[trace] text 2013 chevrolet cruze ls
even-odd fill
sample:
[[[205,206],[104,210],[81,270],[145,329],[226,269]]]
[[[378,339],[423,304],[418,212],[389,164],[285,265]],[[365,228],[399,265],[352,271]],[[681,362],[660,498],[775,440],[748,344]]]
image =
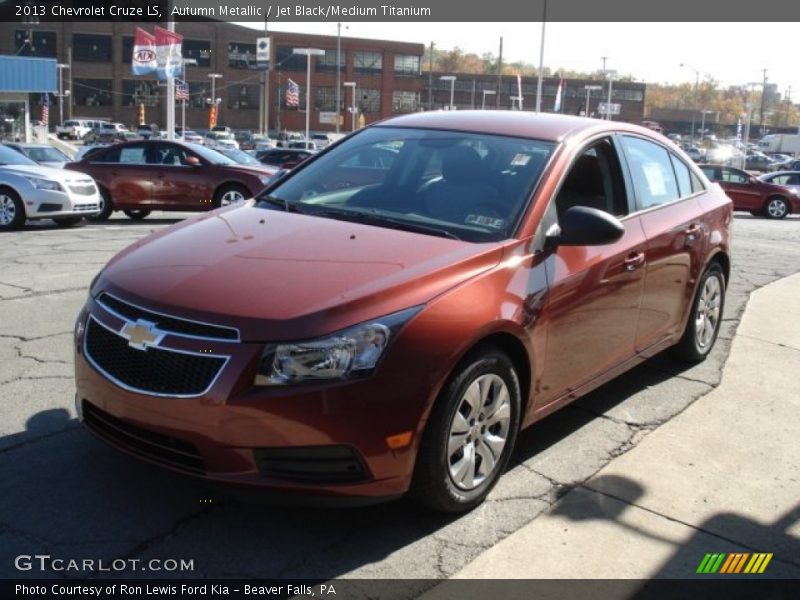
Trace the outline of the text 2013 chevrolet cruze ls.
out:
[[[248,203],[199,216],[148,237],[118,254],[96,278],[75,330],[77,401],[84,424],[111,444],[159,464],[213,480],[347,500],[379,500],[406,494],[444,512],[477,506],[495,484],[510,456],[519,430],[669,346],[688,360],[703,360],[716,341],[729,271],[730,200],[684,154],[658,135],[637,126],[557,115],[461,111],[403,116],[367,128],[309,160]]]

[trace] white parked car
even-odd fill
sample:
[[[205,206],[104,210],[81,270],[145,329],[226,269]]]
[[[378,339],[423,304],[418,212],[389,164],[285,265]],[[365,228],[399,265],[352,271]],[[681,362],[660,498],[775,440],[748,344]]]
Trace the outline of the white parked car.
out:
[[[63,122],[63,124],[56,127],[56,134],[59,139],[67,139],[80,140],[95,129],[99,128],[108,121],[96,119],[71,119]]]
[[[40,165],[15,150],[0,145],[0,231],[16,229],[22,227],[27,219],[51,218],[60,226],[72,226],[81,221],[83,217],[97,215],[100,211],[100,196],[94,180],[87,175],[66,169],[57,169]]]
[[[211,131],[205,135],[205,145],[212,148],[240,149],[239,144],[235,139],[233,134],[231,133],[215,131]]]

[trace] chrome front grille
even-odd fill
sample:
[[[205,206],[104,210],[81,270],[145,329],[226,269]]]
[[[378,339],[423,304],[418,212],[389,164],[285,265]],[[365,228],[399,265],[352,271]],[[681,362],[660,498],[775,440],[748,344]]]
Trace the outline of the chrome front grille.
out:
[[[73,193],[77,195],[92,195],[97,193],[97,187],[92,183],[82,183],[80,184],[68,184],[69,190]]]

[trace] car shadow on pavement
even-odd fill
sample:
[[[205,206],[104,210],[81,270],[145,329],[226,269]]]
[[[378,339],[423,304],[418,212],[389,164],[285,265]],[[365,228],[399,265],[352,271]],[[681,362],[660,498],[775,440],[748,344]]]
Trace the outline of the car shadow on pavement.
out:
[[[0,496],[0,540],[11,556],[46,552],[66,558],[124,559],[192,559],[194,568],[188,572],[100,573],[101,577],[116,576],[136,577],[297,578],[326,579],[356,573],[361,577],[437,579],[452,574],[481,552],[548,508],[543,491],[531,489],[542,483],[508,473],[486,503],[466,516],[439,515],[405,501],[353,509],[333,509],[279,505],[264,501],[242,500],[240,496],[149,464],[112,449],[89,433],[63,408],[37,412],[26,422],[26,431],[0,441],[0,481],[4,481],[5,493]],[[610,424],[627,432],[627,427],[593,414],[613,408],[672,375],[643,365],[522,433],[512,467],[524,461],[537,468],[540,461],[579,465],[576,482],[586,479],[628,442],[627,433],[615,437],[611,446],[592,450],[597,456],[587,460],[571,452],[569,439],[594,426]],[[0,577],[42,577],[54,574],[16,571],[12,561],[0,561]],[[99,575],[93,572],[56,573],[77,578]],[[552,491],[560,485],[543,483]]]

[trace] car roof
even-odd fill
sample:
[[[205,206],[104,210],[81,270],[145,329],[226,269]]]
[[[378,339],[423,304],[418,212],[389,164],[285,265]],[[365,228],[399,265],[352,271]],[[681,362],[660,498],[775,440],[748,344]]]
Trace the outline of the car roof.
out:
[[[597,132],[619,130],[641,133],[651,137],[659,136],[651,130],[640,126],[614,121],[607,121],[590,118],[559,114],[539,114],[523,111],[500,111],[467,110],[463,111],[436,111],[410,114],[391,118],[381,121],[374,126],[383,127],[405,127],[450,130],[511,136],[556,141],[562,141],[568,137],[587,135]]]

